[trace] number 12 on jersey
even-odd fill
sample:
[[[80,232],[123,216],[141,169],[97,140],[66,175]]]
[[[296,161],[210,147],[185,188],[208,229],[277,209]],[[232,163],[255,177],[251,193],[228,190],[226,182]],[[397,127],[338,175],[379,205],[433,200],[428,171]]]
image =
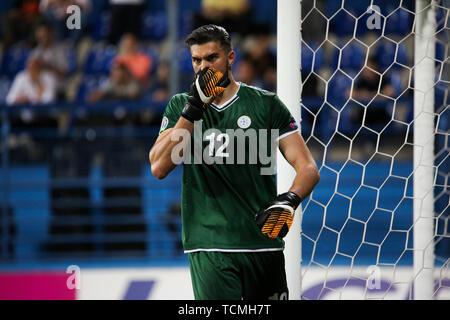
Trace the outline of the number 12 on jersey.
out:
[[[212,132],[211,134],[205,136],[205,140],[209,141],[208,151],[208,155],[211,157],[229,157],[229,153],[223,151],[228,147],[230,140],[230,138],[228,134],[224,133],[216,134],[216,132]],[[220,144],[216,150],[216,140],[218,144]]]

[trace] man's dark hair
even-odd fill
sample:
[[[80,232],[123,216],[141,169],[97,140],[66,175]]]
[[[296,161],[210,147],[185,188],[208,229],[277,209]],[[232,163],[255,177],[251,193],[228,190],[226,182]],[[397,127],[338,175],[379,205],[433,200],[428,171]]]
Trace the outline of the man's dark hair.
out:
[[[222,27],[217,25],[209,24],[210,25],[205,25],[198,28],[193,31],[186,39],[185,43],[190,47],[195,44],[199,45],[204,44],[210,42],[219,42],[221,46],[225,53],[227,53],[232,50],[231,38],[227,31]]]

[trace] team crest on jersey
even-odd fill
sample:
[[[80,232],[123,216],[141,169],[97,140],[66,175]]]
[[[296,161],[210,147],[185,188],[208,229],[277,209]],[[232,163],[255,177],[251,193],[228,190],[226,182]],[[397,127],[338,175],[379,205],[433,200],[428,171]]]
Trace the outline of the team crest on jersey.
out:
[[[249,116],[244,115],[238,118],[240,119],[237,120],[237,124],[240,128],[245,129],[249,128],[251,124],[251,120]]]
[[[161,127],[160,126],[160,131],[159,131],[160,133],[166,129],[168,125],[169,121],[167,117],[165,115],[162,120]]]

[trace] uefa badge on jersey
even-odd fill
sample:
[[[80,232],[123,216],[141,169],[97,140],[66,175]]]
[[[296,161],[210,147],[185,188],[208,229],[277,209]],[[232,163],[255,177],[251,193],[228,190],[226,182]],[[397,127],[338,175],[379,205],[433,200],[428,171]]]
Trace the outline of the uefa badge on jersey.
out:
[[[237,124],[240,128],[245,129],[249,128],[251,124],[251,120],[249,116],[244,115],[238,118],[240,119],[237,120]]]
[[[289,124],[291,128],[295,130],[296,129],[298,129],[298,126],[295,120],[292,120]]]
[[[161,126],[160,129],[159,134],[164,131],[167,127],[169,123],[169,121],[167,117],[165,115],[162,120]]]

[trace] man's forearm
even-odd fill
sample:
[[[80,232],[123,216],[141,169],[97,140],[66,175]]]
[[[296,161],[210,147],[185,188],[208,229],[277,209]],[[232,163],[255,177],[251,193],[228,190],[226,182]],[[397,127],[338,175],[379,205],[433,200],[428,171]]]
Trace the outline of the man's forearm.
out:
[[[194,124],[183,117],[180,118],[175,126],[160,135],[150,151],[149,158],[152,172],[157,178],[162,179],[176,167],[176,165],[172,159],[173,148],[181,143],[181,152],[187,144],[189,140],[187,139],[182,139],[179,134],[179,130],[185,130],[191,134],[194,128]]]
[[[303,200],[310,194],[320,179],[320,175],[317,168],[316,164],[312,164],[297,170],[297,174],[289,191],[293,192],[299,196]]]

